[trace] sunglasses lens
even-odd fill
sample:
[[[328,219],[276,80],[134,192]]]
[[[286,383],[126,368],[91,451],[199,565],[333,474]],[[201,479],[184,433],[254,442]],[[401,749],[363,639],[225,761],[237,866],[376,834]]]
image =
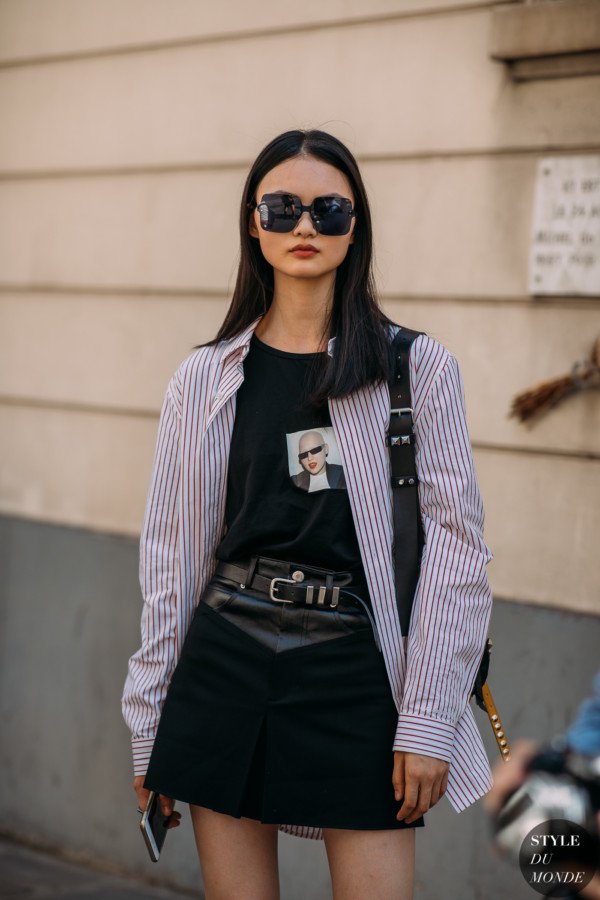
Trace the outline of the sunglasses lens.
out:
[[[314,213],[318,231],[322,234],[330,236],[340,236],[348,233],[350,228],[351,218],[349,214],[351,206],[347,200],[343,198],[333,197],[321,197],[315,199],[314,208]]]
[[[301,214],[299,198],[288,194],[265,194],[258,206],[262,229],[282,233],[292,231]]]

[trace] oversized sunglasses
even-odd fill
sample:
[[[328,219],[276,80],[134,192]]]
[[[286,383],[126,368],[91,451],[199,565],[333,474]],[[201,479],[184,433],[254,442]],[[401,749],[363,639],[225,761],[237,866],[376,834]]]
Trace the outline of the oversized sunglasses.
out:
[[[315,456],[323,450],[324,445],[319,445],[309,450],[302,452],[298,454],[298,460],[302,460],[307,458],[309,454]]]
[[[259,203],[249,202],[249,209],[258,208],[262,230],[280,233],[284,233],[292,231],[304,212],[308,211],[318,233],[329,236],[339,236],[349,233],[352,217],[356,215],[350,199],[336,196],[317,196],[310,205],[303,205],[299,196],[286,193],[269,193],[264,195]]]

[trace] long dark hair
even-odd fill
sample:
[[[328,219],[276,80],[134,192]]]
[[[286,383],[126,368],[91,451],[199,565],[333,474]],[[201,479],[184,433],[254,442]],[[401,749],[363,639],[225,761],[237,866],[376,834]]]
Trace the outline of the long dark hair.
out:
[[[372,269],[372,225],[367,195],[356,160],[348,148],[338,139],[324,131],[295,129],[285,132],[271,140],[258,155],[249,172],[244,186],[240,210],[240,260],[234,292],[225,318],[215,338],[199,345],[194,349],[215,344],[238,334],[260,315],[266,313],[272,301],[274,288],[273,268],[263,257],[259,242],[249,234],[249,220],[256,190],[263,177],[273,168],[287,159],[302,155],[316,157],[334,166],[346,175],[354,192],[356,216],[354,242],[350,244],[345,258],[336,271],[333,301],[324,325],[323,340],[335,336],[333,357],[324,352],[315,357],[309,381],[313,391],[305,402],[318,404],[326,402],[327,397],[345,396],[363,386],[389,378],[392,363],[387,326],[394,323],[385,314],[379,305]]]

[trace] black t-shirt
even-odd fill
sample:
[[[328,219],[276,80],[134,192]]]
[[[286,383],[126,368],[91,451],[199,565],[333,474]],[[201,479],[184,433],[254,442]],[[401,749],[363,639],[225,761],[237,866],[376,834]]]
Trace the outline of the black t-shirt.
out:
[[[353,573],[353,582],[363,585],[361,596],[369,600],[341,459],[327,404],[308,407],[302,402],[306,376],[315,353],[293,353],[270,347],[253,334],[244,363],[244,380],[237,392],[235,418],[232,436],[228,471],[225,519],[227,529],[216,550],[216,559],[235,562],[257,555]]]

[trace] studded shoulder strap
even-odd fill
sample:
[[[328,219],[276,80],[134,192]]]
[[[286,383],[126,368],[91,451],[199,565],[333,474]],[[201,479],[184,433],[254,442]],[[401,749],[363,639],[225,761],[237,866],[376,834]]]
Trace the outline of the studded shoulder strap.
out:
[[[402,635],[407,636],[415,591],[418,580],[423,542],[423,533],[418,494],[418,478],[415,460],[414,435],[409,370],[409,354],[412,343],[423,332],[401,327],[391,343],[394,356],[393,376],[389,385],[391,407],[387,443],[389,447],[391,480],[393,495],[394,540],[393,547],[396,596]]]

